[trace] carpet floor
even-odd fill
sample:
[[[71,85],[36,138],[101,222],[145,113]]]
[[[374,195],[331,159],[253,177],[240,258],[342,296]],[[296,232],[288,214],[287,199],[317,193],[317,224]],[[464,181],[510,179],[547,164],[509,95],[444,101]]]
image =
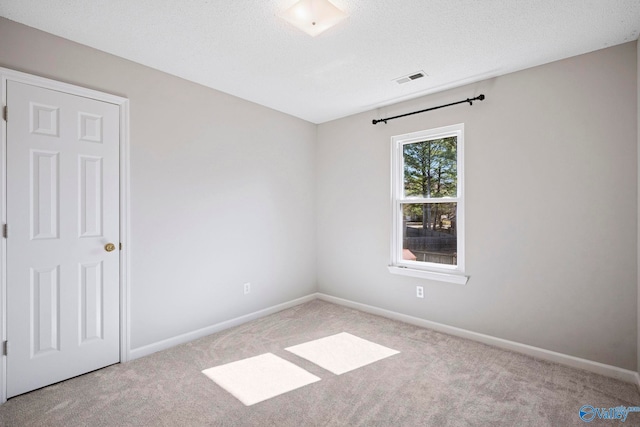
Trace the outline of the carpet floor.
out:
[[[585,404],[601,408],[640,406],[640,396],[634,385],[426,329],[372,315],[318,300],[310,302],[222,332],[123,364],[115,365],[11,399],[0,407],[0,425],[9,427],[44,426],[173,426],[399,426],[583,426],[577,411]],[[205,369],[270,352],[322,379],[316,382],[248,407],[201,373]],[[345,332],[396,350],[401,353],[338,376],[283,349],[289,346]],[[624,425],[640,425],[640,413],[630,413]],[[588,425],[618,425],[618,420],[596,420]]]

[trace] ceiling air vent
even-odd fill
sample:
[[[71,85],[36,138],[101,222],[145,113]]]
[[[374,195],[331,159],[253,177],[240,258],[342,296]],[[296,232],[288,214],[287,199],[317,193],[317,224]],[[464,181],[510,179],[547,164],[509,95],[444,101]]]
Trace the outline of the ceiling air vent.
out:
[[[403,84],[411,81],[425,77],[427,74],[423,71],[418,71],[405,76],[400,77],[396,79],[394,79],[395,82],[399,84]]]

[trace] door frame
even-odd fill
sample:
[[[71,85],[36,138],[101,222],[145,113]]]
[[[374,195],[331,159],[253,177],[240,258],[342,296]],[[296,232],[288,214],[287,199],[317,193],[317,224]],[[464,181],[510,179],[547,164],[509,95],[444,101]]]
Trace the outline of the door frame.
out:
[[[7,82],[13,81],[118,105],[120,112],[119,176],[120,180],[119,191],[120,207],[119,211],[120,229],[120,241],[123,249],[119,251],[120,261],[119,281],[120,299],[120,364],[130,360],[130,293],[129,289],[130,279],[130,199],[129,132],[129,100],[122,97],[5,68],[0,67],[0,96],[2,109],[7,105]],[[1,117],[0,125],[0,225],[6,224],[7,212],[7,122]],[[6,256],[7,240],[0,235],[0,343],[7,340],[7,293]],[[7,402],[6,391],[7,357],[3,355],[0,362],[0,404]],[[9,227],[9,236],[12,231]],[[8,111],[9,117],[12,111]]]

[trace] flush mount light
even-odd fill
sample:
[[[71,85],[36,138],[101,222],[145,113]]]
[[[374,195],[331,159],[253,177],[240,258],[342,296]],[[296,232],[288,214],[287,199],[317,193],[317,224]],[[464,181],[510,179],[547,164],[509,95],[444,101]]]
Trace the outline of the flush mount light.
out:
[[[327,0],[300,0],[281,14],[280,16],[301,30],[312,36],[315,36],[330,28],[346,17],[347,15]]]

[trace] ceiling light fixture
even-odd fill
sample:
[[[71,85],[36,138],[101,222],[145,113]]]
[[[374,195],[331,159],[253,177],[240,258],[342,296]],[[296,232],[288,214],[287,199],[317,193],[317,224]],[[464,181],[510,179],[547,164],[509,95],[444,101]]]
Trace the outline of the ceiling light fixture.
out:
[[[281,14],[280,16],[301,30],[312,36],[315,36],[335,25],[348,15],[335,6],[328,0],[300,0]]]

